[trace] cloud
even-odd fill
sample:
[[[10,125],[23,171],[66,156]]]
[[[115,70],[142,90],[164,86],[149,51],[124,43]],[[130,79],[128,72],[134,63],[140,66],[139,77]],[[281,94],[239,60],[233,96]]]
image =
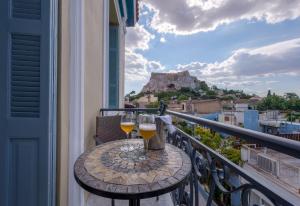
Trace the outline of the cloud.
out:
[[[125,76],[126,80],[133,81],[147,81],[150,76],[151,72],[161,72],[166,68],[160,64],[160,62],[149,60],[142,55],[133,51],[129,50],[126,50],[125,55]]]
[[[125,53],[125,74],[126,84],[134,85],[135,83],[140,84],[146,83],[150,76],[151,72],[162,72],[165,68],[160,62],[147,59],[146,57],[141,54],[141,52],[149,49],[150,41],[156,37],[148,31],[143,25],[138,24],[134,27],[131,27],[127,29],[125,40],[126,44]]]
[[[180,35],[192,34],[195,33],[209,31],[216,29],[219,25],[228,24],[240,20],[252,20],[263,21],[272,24],[291,19],[297,19],[300,15],[300,0],[243,0],[239,1],[235,0],[170,0],[144,0],[142,4],[144,6],[153,13],[153,16],[150,25],[152,28],[161,33],[172,33]]]
[[[160,40],[161,43],[165,43],[166,41],[167,40],[163,37],[161,37]]]
[[[126,38],[125,43],[126,41],[126,49],[131,50],[145,50],[149,49],[149,44],[151,40],[155,38],[155,36],[146,30],[143,25],[138,24],[134,27],[130,27],[127,29]]]
[[[224,84],[234,86],[240,85],[245,86],[252,84],[257,84],[256,79],[262,77],[269,77],[283,75],[287,75],[300,76],[300,38],[290,40],[277,43],[262,47],[249,49],[250,48],[236,50],[230,57],[221,62],[208,63],[198,62],[194,62],[184,65],[178,65],[171,71],[178,71],[189,70],[191,74],[195,75],[200,79],[204,79],[216,84],[220,85]],[[271,84],[275,82],[267,82]]]

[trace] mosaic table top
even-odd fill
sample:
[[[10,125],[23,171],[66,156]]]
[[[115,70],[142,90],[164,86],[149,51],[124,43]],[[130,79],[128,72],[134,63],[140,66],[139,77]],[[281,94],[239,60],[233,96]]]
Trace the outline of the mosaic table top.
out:
[[[188,177],[191,171],[191,162],[189,157],[180,149],[170,144],[166,144],[165,150],[150,150],[145,154],[143,147],[143,141],[138,139],[131,139],[126,142],[126,140],[121,140],[105,143],[91,149],[82,154],[77,160],[74,167],[74,172],[76,180],[82,187],[91,192],[102,196],[121,199],[128,199],[137,196],[140,198],[150,197],[172,191],[182,184]]]

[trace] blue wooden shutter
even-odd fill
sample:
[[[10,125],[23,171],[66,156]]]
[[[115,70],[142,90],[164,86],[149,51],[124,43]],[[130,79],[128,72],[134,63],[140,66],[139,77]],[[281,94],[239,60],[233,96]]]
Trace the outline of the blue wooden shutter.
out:
[[[119,107],[119,43],[118,26],[110,25],[109,34],[109,107],[111,108],[115,108]]]
[[[0,206],[46,206],[53,201],[50,196],[51,192],[50,155],[50,123],[49,110],[50,112],[50,80],[50,31],[50,0],[0,0],[0,96],[0,180],[1,184],[0,191]]]

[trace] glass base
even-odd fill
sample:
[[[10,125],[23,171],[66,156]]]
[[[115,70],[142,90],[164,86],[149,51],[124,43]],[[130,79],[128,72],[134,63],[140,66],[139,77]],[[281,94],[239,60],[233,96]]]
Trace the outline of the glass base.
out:
[[[120,147],[120,150],[124,152],[129,152],[134,150],[134,149],[133,145],[126,143],[126,144]]]

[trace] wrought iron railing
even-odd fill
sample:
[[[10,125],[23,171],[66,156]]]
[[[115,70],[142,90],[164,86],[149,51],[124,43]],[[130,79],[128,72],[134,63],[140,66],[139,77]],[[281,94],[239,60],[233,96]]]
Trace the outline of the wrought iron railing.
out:
[[[167,139],[168,142],[184,150],[190,157],[193,163],[192,174],[189,181],[186,186],[175,191],[172,194],[174,202],[179,205],[184,204],[191,206],[198,206],[203,198],[203,190],[207,193],[206,201],[206,205],[214,205],[219,203],[214,200],[216,192],[225,196],[239,197],[240,203],[231,203],[239,205],[255,205],[251,199],[251,192],[255,190],[260,194],[263,195],[265,200],[264,205],[269,205],[269,204],[286,206],[293,205],[298,205],[299,199],[282,188],[274,186],[262,176],[256,175],[235,164],[221,154],[202,143],[196,138],[186,133],[178,128],[174,134],[168,134]],[[105,111],[119,111],[146,112],[159,112],[161,115],[165,113],[186,121],[192,122],[211,129],[215,131],[225,133],[245,140],[249,143],[256,144],[267,147],[279,152],[298,158],[300,158],[300,142],[295,141],[276,136],[271,135],[213,121],[177,112],[166,110],[166,106],[162,104],[160,108],[156,109],[141,109],[137,108],[119,109],[100,109],[103,116]],[[228,189],[228,179],[232,176],[236,177],[240,181],[239,185],[232,186]]]

